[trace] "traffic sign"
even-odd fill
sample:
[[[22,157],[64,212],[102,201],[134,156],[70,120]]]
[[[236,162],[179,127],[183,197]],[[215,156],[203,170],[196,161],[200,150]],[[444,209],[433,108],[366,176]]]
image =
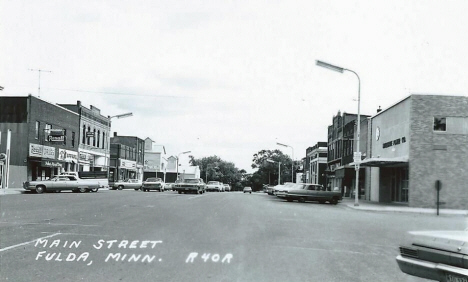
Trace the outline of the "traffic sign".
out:
[[[357,163],[361,162],[361,158],[362,156],[361,152],[354,152],[353,156],[353,160],[356,164]]]

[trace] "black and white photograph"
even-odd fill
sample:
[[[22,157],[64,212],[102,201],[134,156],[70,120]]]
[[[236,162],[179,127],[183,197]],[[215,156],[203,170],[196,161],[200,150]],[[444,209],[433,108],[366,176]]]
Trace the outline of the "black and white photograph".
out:
[[[2,0],[0,8],[0,281],[23,282],[38,281],[103,281],[300,282],[421,281],[468,282],[468,2],[464,0],[375,0],[242,0],[236,1],[170,0],[62,0]]]

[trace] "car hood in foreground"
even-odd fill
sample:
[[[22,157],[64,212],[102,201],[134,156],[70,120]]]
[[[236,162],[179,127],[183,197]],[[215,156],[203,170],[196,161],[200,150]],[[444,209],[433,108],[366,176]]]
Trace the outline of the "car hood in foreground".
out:
[[[412,245],[422,246],[442,250],[468,255],[468,230],[464,231],[417,231],[409,232]]]

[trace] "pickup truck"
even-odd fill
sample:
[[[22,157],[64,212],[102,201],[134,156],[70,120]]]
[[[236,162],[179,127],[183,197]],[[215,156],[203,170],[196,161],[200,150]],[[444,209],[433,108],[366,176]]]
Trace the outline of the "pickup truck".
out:
[[[74,192],[82,192],[82,193],[91,191],[96,193],[100,187],[99,181],[89,179],[83,180],[84,179],[79,179],[72,175],[60,175],[47,180],[31,181],[27,181],[23,182],[23,187],[25,190],[34,191],[39,194],[48,191],[60,192],[66,190],[70,190]]]
[[[298,202],[313,201],[318,201],[319,203],[323,203],[328,202],[335,205],[342,199],[341,191],[327,191],[322,185],[316,184],[295,184],[296,188],[285,191],[280,191],[277,193],[277,197],[282,198],[290,202],[297,200]]]

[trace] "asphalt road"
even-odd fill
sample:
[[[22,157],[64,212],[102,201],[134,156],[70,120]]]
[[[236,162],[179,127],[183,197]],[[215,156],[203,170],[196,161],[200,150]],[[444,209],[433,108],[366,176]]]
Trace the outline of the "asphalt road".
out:
[[[144,193],[131,190],[117,191],[100,191],[96,193],[58,193],[10,195],[0,198],[0,281],[386,281],[425,281],[402,273],[395,262],[399,244],[403,241],[408,230],[454,230],[467,228],[467,218],[458,216],[453,217],[400,213],[381,213],[353,210],[344,205],[286,202],[265,194],[221,193],[207,193],[202,195],[150,192]]]

